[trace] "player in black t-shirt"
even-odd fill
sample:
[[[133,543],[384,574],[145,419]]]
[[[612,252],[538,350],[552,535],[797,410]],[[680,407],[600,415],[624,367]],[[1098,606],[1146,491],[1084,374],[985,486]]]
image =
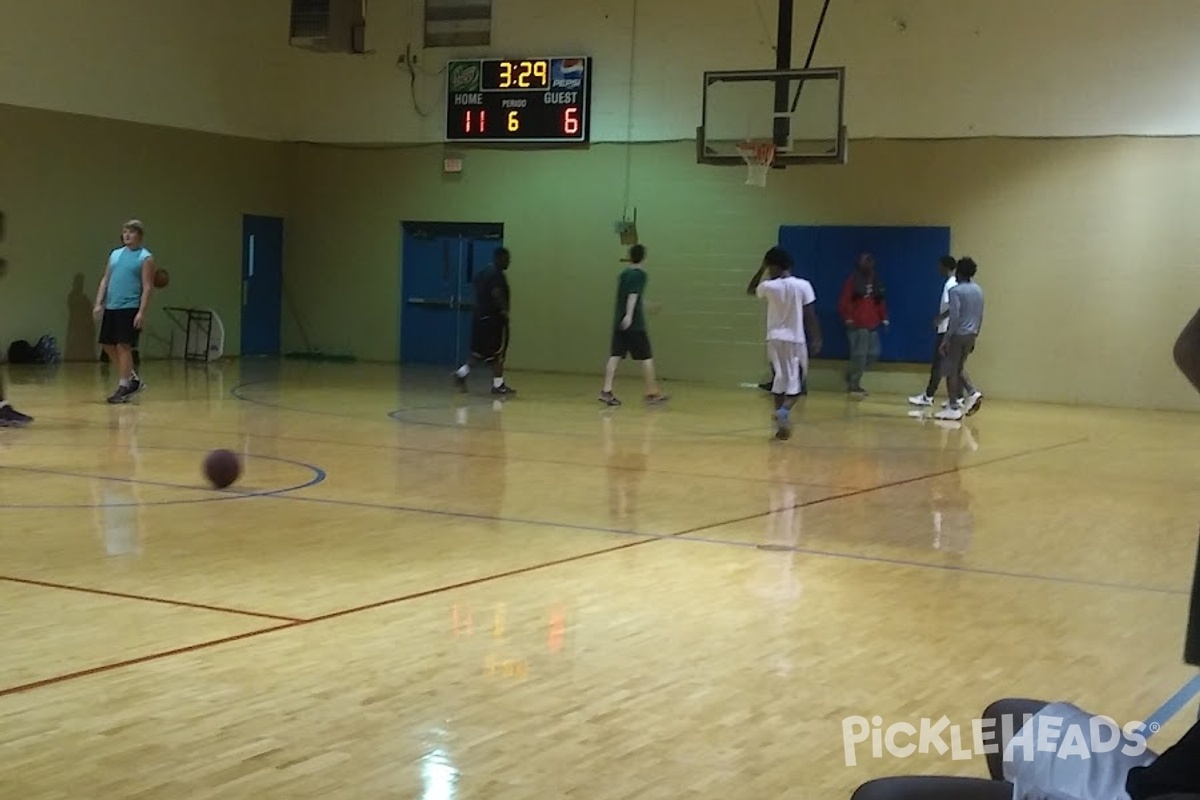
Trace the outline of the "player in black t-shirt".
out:
[[[505,273],[510,265],[511,256],[507,248],[499,248],[494,252],[492,264],[477,275],[474,282],[475,293],[470,348],[471,359],[491,365],[493,377],[492,395],[512,396],[516,392],[504,382],[504,368],[509,338],[509,314],[511,294]],[[470,362],[461,365],[455,374],[456,383],[461,390],[466,391]]]

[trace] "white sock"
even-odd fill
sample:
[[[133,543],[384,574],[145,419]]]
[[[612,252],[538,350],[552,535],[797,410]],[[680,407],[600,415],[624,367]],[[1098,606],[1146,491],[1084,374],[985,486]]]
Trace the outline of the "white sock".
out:
[[[119,386],[122,388],[128,388],[130,385],[130,381],[127,379],[119,379]]]
[[[471,370],[468,364],[464,364],[455,373],[457,377],[462,378],[466,378]]]
[[[0,408],[4,408],[9,406],[9,402],[5,400],[0,400]]]
[[[493,380],[493,387],[498,388],[502,387],[504,385],[504,381],[503,377],[494,377]]]

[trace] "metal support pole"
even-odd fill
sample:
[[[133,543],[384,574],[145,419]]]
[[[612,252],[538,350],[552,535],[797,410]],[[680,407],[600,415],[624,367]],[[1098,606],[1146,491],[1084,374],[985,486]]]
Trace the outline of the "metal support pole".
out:
[[[824,0],[823,6],[816,25],[804,66],[805,70],[811,68],[817,45],[822,32],[827,13],[832,0]],[[790,110],[793,114],[797,108],[803,86],[802,80],[797,87],[795,96],[793,99]]]
[[[791,69],[792,44],[794,9],[794,0],[778,0],[778,11],[776,53],[776,69],[782,70]],[[789,83],[787,79],[776,80],[774,108],[776,115],[774,119],[773,132],[774,143],[777,148],[787,147],[790,139],[790,120],[788,116],[788,103]]]

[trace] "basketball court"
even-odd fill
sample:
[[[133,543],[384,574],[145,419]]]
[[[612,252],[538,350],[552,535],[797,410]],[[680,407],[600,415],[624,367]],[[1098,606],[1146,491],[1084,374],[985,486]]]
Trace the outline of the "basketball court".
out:
[[[873,759],[862,745],[857,766],[846,767],[840,720],[857,714],[892,721],[944,716],[966,727],[988,701],[1005,694],[1065,698],[1121,719],[1142,719],[1190,677],[1190,669],[1154,655],[1181,650],[1194,543],[1164,533],[1193,527],[1198,491],[1184,467],[1200,440],[1188,417],[993,403],[980,421],[943,425],[908,417],[893,398],[854,403],[817,392],[800,403],[793,442],[769,444],[769,401],[748,390],[675,386],[672,407],[601,410],[590,404],[594,378],[514,374],[521,396],[506,402],[452,392],[441,373],[381,366],[259,362],[216,365],[146,364],[142,400],[113,409],[102,402],[107,384],[92,366],[63,366],[52,381],[15,372],[22,405],[37,414],[35,428],[3,432],[0,619],[10,644],[0,662],[6,794],[14,796],[173,797],[370,797],[845,797],[867,777],[910,772],[981,774],[981,760],[953,761],[950,754]],[[199,472],[204,452],[222,445],[244,454],[245,472],[233,490],[208,490]],[[1185,711],[1160,735],[1173,740],[1192,717]]]
[[[985,411],[954,423],[916,412],[889,387],[857,402],[817,380],[795,408],[791,441],[772,441],[771,396],[752,386],[665,381],[669,404],[643,406],[635,368],[621,367],[618,409],[598,404],[604,341],[592,375],[508,371],[513,399],[490,396],[486,367],[471,372],[472,392],[455,392],[450,371],[466,357],[473,276],[505,242],[506,223],[389,216],[363,191],[353,214],[397,234],[402,290],[397,299],[397,364],[283,358],[283,218],[243,216],[241,355],[227,358],[218,313],[179,293],[165,309],[184,338],[138,368],[148,388],[126,405],[106,405],[115,375],[95,363],[8,368],[10,396],[36,423],[0,432],[0,789],[3,798],[338,798],[672,800],[676,798],[845,798],[870,778],[910,774],[986,776],[983,754],[969,752],[973,723],[990,702],[1007,696],[1067,701],[1125,724],[1171,709],[1149,746],[1164,749],[1195,722],[1194,667],[1181,662],[1195,559],[1199,432],[1194,415],[1013,402],[989,397]],[[849,160],[845,68],[812,63],[824,9],[806,58],[791,54],[792,1],[780,0],[775,68],[697,73],[696,171],[728,168],[729,202],[754,206],[779,169],[835,168]],[[564,54],[482,67],[474,57],[447,66],[447,141],[428,171],[454,187],[475,144],[564,145],[589,142],[592,56]],[[893,361],[874,373],[922,385],[929,342],[936,255],[949,253],[949,227],[870,228],[880,245],[794,221],[780,224],[779,236],[826,255],[819,297],[834,297],[852,262],[841,252],[919,251],[930,272],[894,289]],[[947,724],[939,743],[902,757],[845,737],[854,718],[873,726]],[[345,272],[339,326],[391,330],[353,312],[384,274]],[[227,490],[207,484],[201,463],[215,447],[237,452],[243,473]],[[517,63],[554,115],[501,99]],[[627,158],[624,214],[611,238],[615,250],[640,242]],[[832,308],[822,370],[839,371],[843,318]],[[734,335],[707,317],[698,347],[723,347]],[[440,72],[402,60],[412,83]],[[610,294],[578,313],[610,315]],[[771,240],[745,258],[749,277]]]

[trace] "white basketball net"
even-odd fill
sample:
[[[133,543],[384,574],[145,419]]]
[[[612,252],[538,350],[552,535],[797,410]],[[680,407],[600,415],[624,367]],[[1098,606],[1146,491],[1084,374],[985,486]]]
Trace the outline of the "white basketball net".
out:
[[[738,144],[737,149],[747,166],[748,170],[746,185],[761,187],[766,187],[768,175],[775,156],[775,145],[769,141],[757,141]]]

